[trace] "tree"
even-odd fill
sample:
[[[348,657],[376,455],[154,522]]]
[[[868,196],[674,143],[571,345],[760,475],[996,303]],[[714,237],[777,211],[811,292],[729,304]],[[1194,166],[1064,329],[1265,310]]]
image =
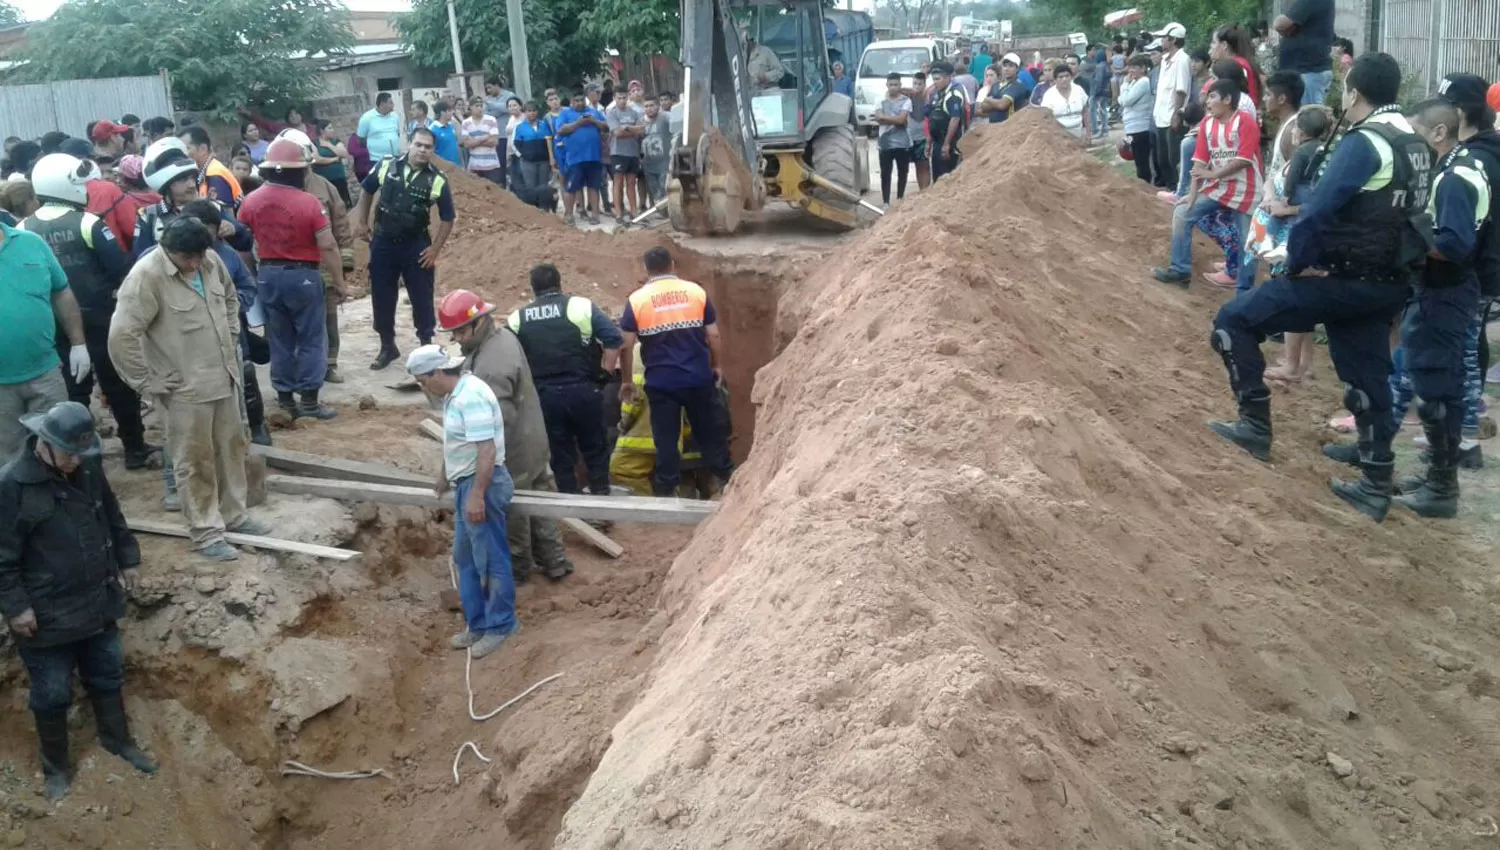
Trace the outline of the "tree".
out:
[[[676,56],[679,52],[681,24],[678,3],[674,0],[600,0],[585,14],[583,30],[588,34],[601,39],[605,46],[627,54]]]
[[[606,44],[600,33],[585,26],[585,20],[594,5],[592,0],[524,0],[523,7],[533,88],[537,91],[549,86],[576,87],[583,78],[599,75]],[[508,24],[503,4],[490,0],[455,0],[455,11],[466,70],[480,69],[503,73],[513,81]],[[411,11],[392,18],[406,45],[413,49],[416,62],[426,67],[446,69],[454,68],[445,0],[414,0]]]
[[[31,28],[25,45],[14,58],[24,61],[14,76],[26,82],[148,75],[167,70],[177,106],[225,117],[244,104],[303,104],[321,90],[322,82],[309,55],[346,53],[354,41],[348,14],[340,0],[67,0],[50,19]]]
[[[2,0],[0,0],[0,28],[4,28],[14,26],[23,22],[25,18],[18,8]]]

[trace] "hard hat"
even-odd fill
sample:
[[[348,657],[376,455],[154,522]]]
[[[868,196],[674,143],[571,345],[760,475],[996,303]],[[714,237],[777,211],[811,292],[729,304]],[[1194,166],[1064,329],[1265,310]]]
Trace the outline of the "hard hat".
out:
[[[313,161],[317,155],[317,148],[304,131],[294,128],[287,128],[278,133],[275,140],[289,140],[298,145],[309,162]]]
[[[278,138],[270,143],[261,164],[261,168],[280,169],[304,169],[310,165],[311,159],[304,148],[293,140],[278,136]]]
[[[491,314],[495,309],[494,305],[487,302],[471,291],[465,290],[456,290],[443,297],[438,308],[438,319],[440,328],[445,331],[453,331],[474,321],[481,316]]]
[[[99,453],[99,443],[92,414],[85,405],[72,401],[64,401],[53,405],[48,411],[20,417],[20,423],[40,440],[58,450],[69,454],[90,456]]]
[[[1120,142],[1117,147],[1117,152],[1120,158],[1126,161],[1133,161],[1135,157],[1133,149],[1129,140],[1125,139]]]
[[[143,179],[154,192],[162,193],[169,184],[181,177],[191,175],[196,179],[198,168],[189,155],[186,146],[178,137],[162,138],[148,146],[144,157],[145,161],[142,171]]]
[[[31,181],[37,198],[57,201],[82,207],[87,204],[87,182],[98,169],[93,163],[67,154],[56,153],[43,156],[33,167]]]
[[[1500,82],[1496,82],[1490,86],[1487,92],[1487,103],[1491,109],[1500,112]]]

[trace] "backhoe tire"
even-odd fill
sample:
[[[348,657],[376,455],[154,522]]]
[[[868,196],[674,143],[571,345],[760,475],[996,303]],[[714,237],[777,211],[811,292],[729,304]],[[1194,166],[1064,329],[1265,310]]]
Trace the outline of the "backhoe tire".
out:
[[[866,143],[857,135],[853,125],[844,124],[823,129],[814,136],[811,143],[811,167],[814,172],[834,183],[862,194],[856,146]],[[857,212],[858,206],[815,185],[806,190],[821,201],[836,208]],[[830,229],[847,230],[852,228],[838,222],[818,220]]]

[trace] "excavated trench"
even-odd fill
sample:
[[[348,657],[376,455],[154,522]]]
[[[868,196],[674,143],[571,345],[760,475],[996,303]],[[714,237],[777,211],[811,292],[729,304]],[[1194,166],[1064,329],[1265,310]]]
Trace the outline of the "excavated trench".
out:
[[[561,586],[532,582],[517,591],[523,636],[499,655],[473,665],[474,707],[482,714],[554,672],[564,676],[492,720],[480,724],[468,719],[463,658],[445,647],[458,619],[438,601],[449,582],[450,516],[412,508],[360,507],[336,544],[363,551],[361,561],[335,565],[249,556],[231,567],[230,589],[205,598],[194,591],[208,574],[175,543],[144,537],[146,573],[156,577],[151,605],[134,611],[125,626],[130,706],[136,729],[163,762],[161,775],[144,780],[98,748],[86,708],[75,719],[74,757],[79,765],[74,794],[53,812],[40,803],[31,725],[24,715],[25,678],[12,652],[0,680],[14,718],[0,733],[0,825],[41,837],[45,846],[199,848],[425,847],[466,846],[478,835],[497,846],[547,849],[610,743],[610,731],[646,683],[665,619],[656,608],[662,581],[694,530],[675,526],[618,526],[610,533],[627,551],[612,561],[570,538],[577,573]],[[753,378],[775,351],[778,277],[739,263],[682,252],[678,271],[706,286],[718,311],[733,409],[733,456],[743,462],[754,442]],[[287,759],[328,771],[383,769],[389,776],[356,781],[279,776]],[[385,461],[401,452],[357,436],[346,447],[351,459]],[[203,640],[184,631],[208,613],[230,627]],[[464,755],[457,787],[451,775],[454,753],[470,740],[493,762]],[[155,483],[127,480],[122,502],[154,493]],[[413,411],[381,411],[405,440]],[[221,637],[239,627],[243,642]]]

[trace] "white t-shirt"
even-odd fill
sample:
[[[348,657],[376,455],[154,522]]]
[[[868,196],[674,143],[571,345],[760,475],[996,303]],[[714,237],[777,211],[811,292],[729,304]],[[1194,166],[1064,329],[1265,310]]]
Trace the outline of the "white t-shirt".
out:
[[[1164,55],[1159,70],[1153,116],[1154,126],[1158,128],[1169,128],[1176,109],[1175,93],[1182,92],[1185,97],[1184,104],[1192,86],[1190,59],[1186,51],[1179,49],[1170,58]]]
[[[1063,128],[1076,137],[1082,138],[1084,113],[1087,108],[1088,96],[1076,82],[1070,86],[1069,94],[1065,97],[1055,84],[1044,93],[1040,106],[1052,111],[1054,117]]]

